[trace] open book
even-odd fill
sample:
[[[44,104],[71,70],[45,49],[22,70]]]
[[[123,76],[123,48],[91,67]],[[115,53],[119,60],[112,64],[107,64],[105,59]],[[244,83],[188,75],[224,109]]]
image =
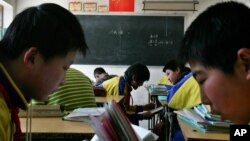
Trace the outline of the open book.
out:
[[[94,116],[90,116],[91,121],[88,121],[93,128],[96,133],[97,134],[93,137],[92,141],[120,141],[152,141],[157,140],[158,136],[148,130],[131,124],[129,120],[125,114],[123,112],[119,106],[115,101],[112,101],[105,105],[106,112],[103,115],[102,121]]]
[[[105,108],[101,107],[90,107],[88,108],[78,108],[74,110],[69,114],[63,117],[64,120],[79,121],[84,121],[89,120],[89,116],[91,115],[92,116],[101,117],[104,112],[105,112]]]

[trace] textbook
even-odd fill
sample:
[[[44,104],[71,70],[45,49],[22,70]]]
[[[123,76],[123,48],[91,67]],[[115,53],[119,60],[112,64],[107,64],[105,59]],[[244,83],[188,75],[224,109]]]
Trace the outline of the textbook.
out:
[[[91,116],[89,121],[87,121],[92,127],[96,134],[92,139],[91,141],[142,141],[153,141],[158,139],[158,136],[148,130],[138,126],[132,125],[127,117],[123,112],[118,104],[117,104],[114,100],[109,102],[109,103],[105,105],[105,111],[103,115],[102,116],[102,120],[98,119],[97,117]]]
[[[231,124],[233,124],[232,122],[228,121],[223,121],[221,120],[219,115],[214,115],[208,112],[207,109],[202,109],[206,107],[205,106],[200,109],[195,106],[196,107],[194,111],[194,109],[186,109],[175,111],[174,111],[178,116],[181,119],[187,123],[194,128],[201,132],[229,132],[229,128]],[[202,105],[198,105],[196,106],[200,106]],[[204,111],[201,111],[202,110]]]

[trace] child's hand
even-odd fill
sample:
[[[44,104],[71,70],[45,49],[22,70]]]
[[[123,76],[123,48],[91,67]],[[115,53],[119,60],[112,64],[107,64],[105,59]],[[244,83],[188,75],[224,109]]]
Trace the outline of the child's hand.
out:
[[[155,104],[154,103],[151,103],[144,105],[143,108],[144,111],[147,111],[155,108]]]

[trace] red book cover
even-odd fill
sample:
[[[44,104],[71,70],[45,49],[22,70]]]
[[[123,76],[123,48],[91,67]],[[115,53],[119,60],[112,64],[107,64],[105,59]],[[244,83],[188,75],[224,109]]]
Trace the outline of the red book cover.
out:
[[[109,11],[114,12],[134,12],[134,0],[109,0]]]

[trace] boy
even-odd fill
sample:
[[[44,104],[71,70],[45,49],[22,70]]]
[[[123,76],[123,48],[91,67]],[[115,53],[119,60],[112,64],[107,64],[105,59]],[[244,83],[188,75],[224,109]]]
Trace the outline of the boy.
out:
[[[27,111],[28,107],[28,102],[32,99],[43,101],[47,99],[49,94],[56,90],[58,86],[64,83],[65,79],[65,74],[67,70],[73,62],[77,51],[81,51],[85,55],[87,47],[81,26],[74,15],[67,10],[58,5],[49,3],[50,4],[43,4],[36,7],[31,7],[18,14],[10,25],[0,43],[0,112],[1,110],[0,119],[0,141],[19,141],[21,137],[21,133],[20,124],[18,116],[18,109],[21,108]]]
[[[222,119],[227,119],[239,124],[248,124],[250,120],[250,103],[249,105],[250,97],[250,9],[246,6],[240,3],[234,2],[228,2],[220,3],[210,7],[195,19],[187,30],[185,34],[180,52],[182,63],[189,62],[194,76],[200,85],[201,91],[202,103],[211,105],[212,112],[222,115]]]
[[[167,97],[167,101],[169,109],[169,111],[178,110],[186,108],[191,108],[195,106],[196,105],[201,103],[200,90],[198,83],[196,81],[192,75],[191,70],[183,65],[177,64],[179,63],[175,60],[171,60],[165,65],[164,69],[165,68],[166,75],[174,86],[168,87],[167,86],[169,93]],[[173,117],[170,117],[171,121],[171,127],[173,130],[171,134],[171,140],[176,141],[184,141],[184,138],[181,132],[179,125],[177,124],[177,120],[175,116],[171,116]]]
[[[170,60],[165,66],[166,70],[166,74],[170,81],[173,85],[172,87],[168,89],[169,93],[169,95],[167,97],[168,107],[173,109],[177,110],[185,108],[191,108],[195,106],[196,105],[201,103],[200,99],[200,89],[198,84],[193,77],[191,71],[190,73],[190,69],[182,65],[179,65],[176,60]]]

